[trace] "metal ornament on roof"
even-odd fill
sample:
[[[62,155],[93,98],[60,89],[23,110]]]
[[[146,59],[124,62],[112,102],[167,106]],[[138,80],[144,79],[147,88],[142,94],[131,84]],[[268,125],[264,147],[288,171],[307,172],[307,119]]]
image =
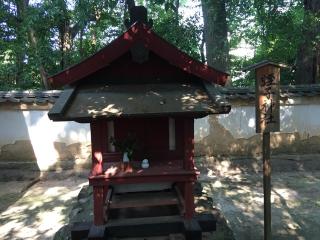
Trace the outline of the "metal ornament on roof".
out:
[[[144,24],[150,28],[153,26],[153,21],[154,20],[150,19],[148,21],[147,10],[144,6],[136,6],[134,0],[126,0],[126,4],[128,8],[130,19],[126,19],[125,21],[125,25],[128,29],[129,28],[136,22],[139,22]]]

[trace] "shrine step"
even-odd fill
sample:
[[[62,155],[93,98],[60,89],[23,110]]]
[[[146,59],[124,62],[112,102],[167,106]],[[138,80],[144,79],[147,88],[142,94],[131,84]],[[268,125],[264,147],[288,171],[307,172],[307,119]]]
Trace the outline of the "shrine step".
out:
[[[164,216],[162,217],[155,217],[139,218],[121,219],[117,219],[111,220],[106,224],[107,234],[108,236],[121,237],[140,237],[159,236],[168,235],[174,233],[184,233],[184,225],[181,216]]]
[[[147,192],[129,193],[117,194],[113,195],[110,205],[110,209],[133,208],[145,207],[160,206],[177,205],[179,204],[179,200],[176,194],[172,191],[160,191],[158,192]]]
[[[135,218],[155,217],[160,216],[164,216],[181,215],[180,211],[178,206],[174,205],[168,205],[166,206],[154,206],[148,207],[128,208],[124,208],[110,209],[108,213],[108,218],[111,219]]]
[[[138,237],[161,236],[172,234],[180,233],[185,235],[186,239],[196,240],[200,240],[201,236],[200,232],[214,231],[216,228],[216,217],[212,214],[201,214],[191,219],[187,220],[178,215],[170,216],[140,218],[118,219],[111,219],[104,225],[98,227],[92,225],[92,222],[88,223],[74,223],[71,231],[72,240],[81,240],[86,238],[91,231],[91,238],[96,232],[103,233],[100,239],[109,239],[129,237]]]

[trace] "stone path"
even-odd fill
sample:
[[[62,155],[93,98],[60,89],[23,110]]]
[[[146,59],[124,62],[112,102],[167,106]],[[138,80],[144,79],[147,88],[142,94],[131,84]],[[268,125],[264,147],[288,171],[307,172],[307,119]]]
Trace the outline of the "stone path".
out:
[[[54,234],[65,224],[68,223],[68,217],[73,205],[80,190],[83,185],[87,184],[87,179],[76,177],[70,177],[66,179],[48,179],[37,183],[27,190],[24,195],[20,198],[8,208],[0,213],[0,239],[5,240],[21,239],[28,240],[45,240],[53,239]],[[0,187],[6,186],[7,190],[15,194],[27,184],[26,182],[11,182],[7,183],[0,183]],[[6,192],[2,189],[1,193]],[[3,199],[3,196],[0,199]]]

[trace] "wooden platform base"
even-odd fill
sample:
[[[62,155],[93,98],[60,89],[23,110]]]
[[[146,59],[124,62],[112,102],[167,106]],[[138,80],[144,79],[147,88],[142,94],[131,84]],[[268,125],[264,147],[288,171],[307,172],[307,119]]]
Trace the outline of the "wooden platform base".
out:
[[[216,218],[211,214],[203,214],[186,221],[182,216],[165,216],[159,217],[137,218],[132,218],[109,220],[107,224],[99,226],[95,226],[91,223],[75,223],[71,231],[72,240],[88,239],[92,240],[103,239],[107,239],[113,237],[138,237],[161,236],[165,236],[170,234],[181,233],[185,235],[186,240],[201,240],[201,233],[203,232],[216,231]]]
[[[141,192],[133,193],[119,194],[115,194],[112,198],[112,202],[110,208],[112,209],[131,208],[146,207],[159,206],[178,205],[179,203],[178,199],[176,195],[173,191],[157,191],[155,192]]]

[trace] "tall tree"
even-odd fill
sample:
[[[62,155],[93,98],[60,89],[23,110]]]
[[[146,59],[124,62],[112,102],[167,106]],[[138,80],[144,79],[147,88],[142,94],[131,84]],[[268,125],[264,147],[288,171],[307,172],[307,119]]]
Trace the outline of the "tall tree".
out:
[[[320,0],[196,0],[197,4],[201,2],[204,21],[204,27],[199,24],[199,18],[197,14],[187,18],[181,15],[182,11],[192,0],[135,0],[136,5],[147,5],[149,15],[154,21],[153,30],[168,41],[198,60],[206,61],[209,65],[224,70],[230,71],[238,82],[234,82],[235,85],[248,85],[253,84],[253,76],[242,76],[239,70],[244,66],[266,59],[297,66],[296,82],[291,72],[282,74],[282,83],[315,83],[319,77],[319,18]],[[124,16],[126,1],[110,0],[106,1],[96,0],[45,0],[41,1],[19,0],[1,0],[0,5],[0,89],[8,89],[49,88],[46,82],[47,74],[53,74],[75,63],[92,54],[118,36],[125,30],[123,23],[128,16]],[[247,43],[254,51],[254,57],[241,56],[237,50],[242,45],[242,53]],[[198,51],[206,46],[206,60],[204,51]]]
[[[229,55],[228,29],[227,19],[226,4],[226,0],[218,0],[214,1],[210,0],[201,0],[204,24],[204,39],[206,46],[206,56],[208,65],[215,67],[224,71],[229,70],[229,62],[230,64]]]
[[[297,70],[296,73],[296,84],[312,84],[316,83],[320,81],[320,18],[320,0],[304,0],[304,12],[303,27],[302,32],[303,36],[302,41],[298,49],[296,65]]]
[[[28,4],[28,1],[22,0],[17,0],[15,1],[16,7],[16,16],[15,20],[16,38],[16,50],[15,48],[16,56],[16,84],[19,85],[23,84],[24,78],[23,74],[24,62],[25,55],[26,51],[25,50],[25,34],[26,8]]]
[[[29,0],[16,0],[14,1],[4,1],[1,6],[2,14],[5,16],[1,22],[1,24],[5,24],[6,28],[12,29],[12,33],[7,38],[5,42],[10,42],[10,39],[14,39],[12,47],[12,50],[15,54],[15,65],[16,65],[14,73],[15,77],[14,85],[17,87],[22,87],[29,84],[29,80],[27,79],[27,75],[26,63],[28,59],[28,44],[35,54],[36,64],[38,68],[42,81],[43,85],[48,88],[46,76],[46,72],[39,55],[38,50],[37,37],[33,28],[31,11],[31,8],[29,4]]]

